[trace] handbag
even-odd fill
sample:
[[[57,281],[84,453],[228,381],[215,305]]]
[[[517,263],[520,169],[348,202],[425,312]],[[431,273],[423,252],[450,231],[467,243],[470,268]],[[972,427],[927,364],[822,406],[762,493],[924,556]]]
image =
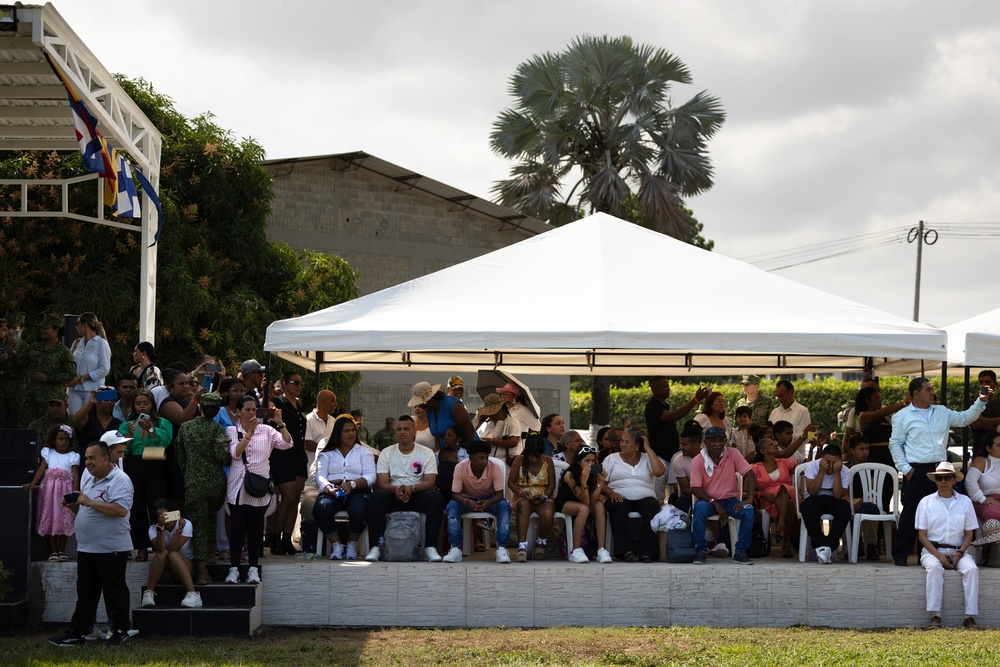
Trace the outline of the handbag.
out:
[[[674,529],[667,531],[666,544],[666,557],[668,562],[673,563],[689,563],[693,562],[696,554],[695,551],[693,534],[690,529]]]
[[[260,498],[265,496],[271,492],[271,482],[270,478],[248,471],[248,463],[245,451],[241,455],[245,470],[243,485],[245,492],[252,497],[256,498]]]
[[[141,459],[145,461],[166,461],[166,449],[161,447],[157,447],[145,446],[141,455]]]

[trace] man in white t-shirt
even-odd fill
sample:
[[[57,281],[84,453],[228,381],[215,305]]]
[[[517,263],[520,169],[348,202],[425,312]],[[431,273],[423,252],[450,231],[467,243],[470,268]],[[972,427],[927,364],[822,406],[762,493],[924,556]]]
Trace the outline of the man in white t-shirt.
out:
[[[818,562],[822,564],[831,564],[833,552],[838,546],[852,515],[850,504],[847,499],[849,486],[850,474],[848,467],[844,466],[840,447],[836,445],[827,445],[823,450],[822,458],[808,462],[804,473],[806,490],[806,497],[800,504],[802,519],[816,553]],[[828,513],[834,517],[830,524],[829,533],[824,535],[821,516]]]
[[[435,486],[437,475],[437,461],[434,453],[431,449],[415,443],[416,428],[413,418],[407,414],[396,419],[396,433],[398,444],[389,447],[382,451],[377,463],[378,490],[372,493],[369,503],[369,534],[374,544],[365,560],[376,561],[382,556],[379,543],[383,540],[387,513],[399,511],[425,513],[425,557],[430,562],[438,562],[442,560],[435,546],[443,517],[444,499]]]

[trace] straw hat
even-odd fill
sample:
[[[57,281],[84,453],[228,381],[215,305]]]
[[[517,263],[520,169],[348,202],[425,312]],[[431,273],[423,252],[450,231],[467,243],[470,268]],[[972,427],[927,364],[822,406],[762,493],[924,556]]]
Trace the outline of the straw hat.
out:
[[[964,474],[961,472],[956,470],[951,462],[946,461],[938,464],[937,468],[933,471],[927,473],[927,477],[932,481],[935,481],[937,476],[950,475],[954,476],[956,482],[964,480]]]
[[[988,519],[981,527],[982,538],[972,542],[973,545],[980,546],[1000,541],[1000,521],[993,519]]]
[[[408,403],[408,407],[413,407],[425,404],[440,390],[441,384],[432,385],[427,382],[419,382],[413,386],[412,391],[413,396]]]
[[[485,397],[483,406],[479,409],[478,414],[481,417],[489,417],[499,412],[504,407],[505,403],[502,397],[498,394],[489,394]]]

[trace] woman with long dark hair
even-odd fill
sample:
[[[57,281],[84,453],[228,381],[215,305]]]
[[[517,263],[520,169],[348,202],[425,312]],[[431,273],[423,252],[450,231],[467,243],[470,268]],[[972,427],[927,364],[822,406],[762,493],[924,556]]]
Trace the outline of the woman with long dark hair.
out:
[[[359,556],[357,543],[367,524],[368,506],[370,491],[376,480],[376,464],[371,451],[360,443],[355,419],[349,415],[339,415],[336,420],[329,440],[321,444],[317,459],[315,480],[320,493],[313,508],[313,516],[317,524],[331,544],[331,560],[356,560]],[[335,518],[337,513],[345,510],[348,514],[348,536],[346,551]]]
[[[263,541],[264,521],[269,509],[273,511],[275,500],[273,489],[259,497],[251,495],[245,490],[245,479],[248,472],[270,479],[270,467],[269,458],[273,449],[289,449],[292,445],[291,438],[282,420],[281,410],[275,409],[273,418],[274,428],[256,418],[257,403],[252,396],[245,396],[238,401],[239,417],[237,424],[226,429],[230,440],[231,463],[227,484],[227,502],[231,518],[230,569],[225,581],[229,583],[238,583],[239,574],[240,550],[246,539],[249,567],[246,583],[260,584],[258,564]]]
[[[879,386],[869,386],[858,390],[855,401],[855,411],[860,431],[869,442],[869,461],[895,467],[894,461],[889,449],[889,439],[892,433],[891,416],[909,404],[909,395],[903,400],[888,406],[883,406],[881,392]]]
[[[605,548],[606,540],[606,518],[604,506],[604,493],[608,473],[602,470],[599,474],[594,470],[597,463],[597,448],[585,444],[576,452],[576,457],[561,478],[554,506],[555,511],[574,517],[573,531],[574,543],[568,546],[570,552],[568,560],[579,563],[588,562],[589,558],[581,547],[581,540],[589,517],[593,517],[597,536],[597,560],[601,563],[612,563],[612,556]]]
[[[143,389],[138,391],[134,400],[134,409],[138,419],[123,423],[118,429],[121,434],[132,439],[127,446],[124,461],[124,469],[133,484],[133,501],[130,513],[130,527],[133,546],[137,551],[136,560],[145,562],[150,544],[147,527],[156,520],[157,510],[154,501],[167,496],[166,451],[173,439],[173,427],[169,421],[159,416],[154,397],[149,390]]]
[[[560,438],[566,433],[566,425],[564,420],[558,413],[553,413],[545,416],[541,421],[541,425],[540,434],[544,441],[544,455],[549,456],[553,455],[558,451]]]
[[[134,348],[133,355],[134,364],[129,372],[137,378],[138,387],[150,389],[163,384],[163,378],[159,368],[154,365],[157,358],[154,346],[148,342],[141,342]]]
[[[544,454],[544,442],[538,433],[533,433],[526,439],[523,454],[517,456],[512,463],[508,478],[508,486],[513,496],[513,502],[517,517],[517,526],[519,545],[515,558],[517,562],[527,562],[527,533],[530,516],[534,512],[538,514],[538,536],[536,540],[533,556],[536,561],[544,558],[547,541],[553,522],[554,514],[553,496],[556,488],[557,477],[552,459]]]

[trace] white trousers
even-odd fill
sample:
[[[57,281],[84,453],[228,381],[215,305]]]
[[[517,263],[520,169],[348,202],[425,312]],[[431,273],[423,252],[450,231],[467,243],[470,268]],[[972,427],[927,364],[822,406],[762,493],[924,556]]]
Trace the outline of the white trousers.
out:
[[[926,611],[931,612],[940,612],[942,605],[943,585],[945,570],[940,560],[925,550],[921,550],[920,562],[926,571]],[[975,560],[967,553],[960,558],[956,570],[962,575],[965,603],[965,616],[974,616],[978,614],[979,578],[979,572]]]

